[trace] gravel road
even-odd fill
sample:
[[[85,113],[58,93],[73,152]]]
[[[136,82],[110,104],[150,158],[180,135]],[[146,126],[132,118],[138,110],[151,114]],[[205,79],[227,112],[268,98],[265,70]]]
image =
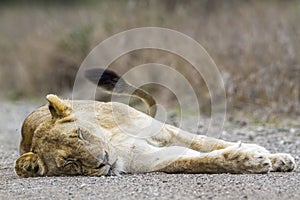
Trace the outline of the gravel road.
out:
[[[0,158],[0,199],[300,199],[300,170],[298,166],[294,172],[288,173],[278,173],[242,175],[222,174],[175,174],[153,173],[137,175],[126,175],[110,177],[54,177],[32,178],[20,178],[16,176],[13,170],[13,166],[14,162],[18,156],[18,146],[20,134],[20,128],[23,120],[38,104],[21,102],[17,103],[1,102],[0,115],[0,151],[2,156]],[[250,125],[242,126],[227,122],[223,133],[222,138],[232,141],[239,141],[255,143],[262,145],[272,152],[283,152],[290,153],[296,158],[296,162],[300,165],[300,131],[299,127],[279,127]],[[193,121],[190,119],[184,119],[183,122],[187,125]],[[203,119],[203,125],[207,122]]]

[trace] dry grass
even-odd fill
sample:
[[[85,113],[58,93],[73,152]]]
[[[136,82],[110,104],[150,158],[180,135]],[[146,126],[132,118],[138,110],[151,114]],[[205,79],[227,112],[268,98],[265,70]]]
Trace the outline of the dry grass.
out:
[[[269,117],[275,113],[300,114],[300,44],[299,40],[300,30],[300,1],[295,1],[214,1],[166,1],[105,1],[83,5],[79,4],[75,5],[61,6],[57,4],[45,6],[41,5],[13,5],[0,7],[0,64],[1,68],[0,81],[1,96],[12,98],[43,96],[48,92],[62,93],[71,90],[78,67],[90,49],[103,40],[111,35],[134,27],[159,26],[174,29],[184,33],[192,37],[205,47],[220,69],[225,83],[230,107],[239,108],[251,106],[251,112],[260,111]],[[122,74],[136,65],[149,62],[156,62],[172,66],[191,80],[193,87],[197,89],[202,109],[209,107],[209,96],[203,80],[196,76],[190,65],[179,57],[155,50],[145,50],[138,52],[133,52],[120,58],[113,63],[112,68]],[[158,98],[162,98],[162,102],[169,103],[173,102],[174,96],[170,93],[163,95],[152,87]]]

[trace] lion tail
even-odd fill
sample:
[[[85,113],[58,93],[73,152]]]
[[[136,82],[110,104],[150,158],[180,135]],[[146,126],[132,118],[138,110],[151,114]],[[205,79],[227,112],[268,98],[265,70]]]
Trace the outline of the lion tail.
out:
[[[149,93],[142,89],[134,86],[129,83],[113,71],[107,69],[95,68],[93,69],[89,69],[85,71],[85,77],[90,81],[103,89],[107,92],[115,94],[133,96],[138,98],[142,100],[147,106],[147,112],[150,116],[154,117],[157,111],[156,102],[154,99]]]

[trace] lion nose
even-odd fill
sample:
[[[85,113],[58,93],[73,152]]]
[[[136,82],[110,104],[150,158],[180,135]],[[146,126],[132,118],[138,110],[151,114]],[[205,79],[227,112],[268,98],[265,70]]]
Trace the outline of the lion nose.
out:
[[[104,153],[104,156],[101,162],[97,168],[95,169],[99,169],[108,165],[111,166],[109,163],[109,156],[106,150]]]

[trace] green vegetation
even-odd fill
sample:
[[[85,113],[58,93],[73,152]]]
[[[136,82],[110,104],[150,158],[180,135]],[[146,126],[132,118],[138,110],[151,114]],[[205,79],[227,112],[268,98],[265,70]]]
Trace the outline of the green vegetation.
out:
[[[268,120],[274,113],[295,114],[299,115],[300,111],[300,45],[299,41],[300,29],[300,22],[299,1],[281,1],[277,0],[259,1],[218,1],[212,0],[192,1],[160,0],[128,1],[64,1],[45,1],[3,1],[0,5],[0,81],[1,97],[15,99],[42,96],[49,92],[62,93],[70,91],[78,68],[85,57],[92,48],[111,35],[131,28],[149,26],[159,26],[174,29],[184,33],[192,37],[205,47],[220,69],[225,83],[228,98],[229,108],[244,108],[250,105],[251,111],[266,115]],[[204,81],[196,75],[189,64],[180,57],[157,50],[141,50],[121,57],[112,64],[114,70],[122,74],[136,65],[151,62],[156,62],[173,67],[190,79],[200,101],[202,110],[209,110],[209,96]],[[150,87],[158,98],[167,104],[173,105],[174,95],[160,88]]]

